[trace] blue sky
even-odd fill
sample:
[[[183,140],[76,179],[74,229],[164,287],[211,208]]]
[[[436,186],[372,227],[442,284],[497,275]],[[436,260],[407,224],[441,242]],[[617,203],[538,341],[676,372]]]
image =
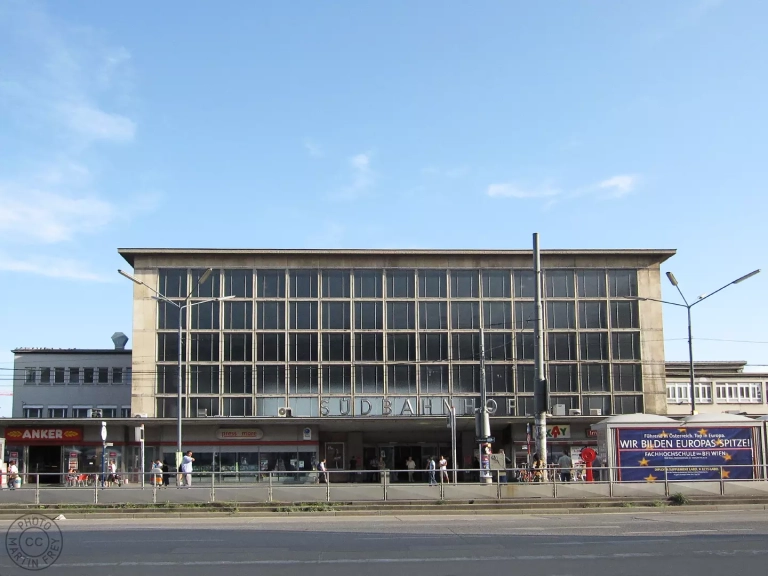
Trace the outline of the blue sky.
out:
[[[768,125],[765,24],[768,4],[758,0],[510,2],[397,1],[381,2],[31,2],[0,0],[0,367],[12,368],[10,349],[21,346],[109,347],[113,331],[131,332],[131,284],[115,272],[125,266],[117,247],[432,248],[530,248],[532,232],[540,232],[543,248],[677,248],[679,253],[662,268],[673,270],[687,295],[694,298],[765,264],[766,144]],[[768,366],[766,272],[714,297],[695,310],[696,359],[741,359]],[[686,359],[684,310],[664,309],[667,359]],[[8,412],[9,398],[0,396],[0,414]],[[677,299],[673,287],[664,284],[665,298]]]

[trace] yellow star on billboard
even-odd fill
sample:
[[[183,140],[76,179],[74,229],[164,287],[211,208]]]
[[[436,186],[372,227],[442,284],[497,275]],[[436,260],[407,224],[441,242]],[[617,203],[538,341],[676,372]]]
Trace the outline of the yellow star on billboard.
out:
[[[724,444],[723,440],[718,438],[715,442],[715,445],[718,446],[723,446]]]
[[[646,482],[652,483],[656,481],[657,477],[656,477],[651,474],[648,475],[650,476],[643,478],[647,481]]]
[[[730,471],[726,470],[722,470],[721,473],[721,478],[725,479],[729,479],[730,477]]]
[[[728,461],[732,460],[732,455],[731,455],[727,453],[724,455],[723,456],[724,460]]]
[[[642,466],[648,466],[649,462],[647,459],[643,458],[643,459],[639,461],[639,465]]]
[[[662,431],[659,435],[660,438],[666,438],[670,435],[665,431]]]
[[[707,430],[702,428],[702,429],[699,430],[698,433],[703,436],[706,436],[708,431]]]
[[[686,433],[687,431],[687,429],[685,428],[678,428],[678,431],[682,433]]]

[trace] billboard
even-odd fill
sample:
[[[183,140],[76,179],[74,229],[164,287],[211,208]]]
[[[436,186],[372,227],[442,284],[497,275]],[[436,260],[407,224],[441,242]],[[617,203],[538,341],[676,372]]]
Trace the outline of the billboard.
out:
[[[659,427],[655,428],[616,428],[616,450],[619,481],[658,482],[665,481],[665,467],[668,481],[696,480],[754,479],[756,459],[755,441],[756,427],[725,427],[689,428]]]

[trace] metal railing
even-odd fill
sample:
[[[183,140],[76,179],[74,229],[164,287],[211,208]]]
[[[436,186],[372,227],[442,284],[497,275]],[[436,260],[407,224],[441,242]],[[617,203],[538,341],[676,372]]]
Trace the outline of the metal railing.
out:
[[[18,474],[17,496],[11,496],[6,487],[1,502],[36,504],[132,504],[239,502],[350,502],[361,501],[508,500],[530,498],[645,497],[667,497],[676,492],[716,496],[758,494],[768,495],[768,481],[764,478],[762,466],[739,465],[735,466],[674,467],[642,466],[617,468],[601,467],[593,470],[594,480],[577,479],[574,474],[568,482],[559,470],[548,469],[538,476],[534,470],[520,469],[479,471],[475,469],[417,470],[359,470],[239,472],[239,481],[228,482],[225,472],[194,472],[190,475],[173,472],[166,475],[147,473],[144,485],[126,482],[118,475],[113,478],[102,478],[100,474]],[[615,479],[638,469],[649,476],[628,480]],[[60,477],[59,484],[47,484],[51,477]],[[2,480],[10,482],[9,474],[1,473]],[[691,474],[692,478],[680,478],[681,474]]]

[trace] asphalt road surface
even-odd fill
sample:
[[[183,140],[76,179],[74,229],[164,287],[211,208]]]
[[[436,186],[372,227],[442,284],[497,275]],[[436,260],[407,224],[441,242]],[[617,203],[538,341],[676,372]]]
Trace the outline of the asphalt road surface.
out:
[[[62,537],[59,555],[56,527],[22,529],[17,524],[6,538],[6,552],[0,560],[0,576],[31,574],[13,563],[11,554],[22,564],[29,559],[18,551],[28,545],[38,554],[43,543],[49,559],[58,555],[56,561],[39,573],[61,576],[171,574],[236,576],[262,574],[272,576],[338,576],[483,575],[567,576],[628,575],[721,576],[725,574],[763,575],[768,571],[768,513],[745,511],[663,514],[646,512],[613,514],[510,516],[434,516],[237,519],[104,520],[98,521],[63,520],[58,523]],[[11,524],[7,521],[0,523],[4,533]]]

